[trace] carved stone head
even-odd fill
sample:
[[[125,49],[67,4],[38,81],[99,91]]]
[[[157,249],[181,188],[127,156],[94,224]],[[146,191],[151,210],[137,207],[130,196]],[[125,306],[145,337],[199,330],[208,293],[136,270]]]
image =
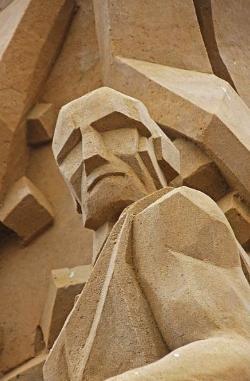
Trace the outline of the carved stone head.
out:
[[[124,208],[133,202],[158,189],[167,185],[179,172],[179,153],[173,144],[163,133],[155,122],[151,119],[145,106],[139,101],[107,87],[102,87],[64,106],[60,111],[56,127],[53,143],[53,151],[61,172],[69,186],[72,194],[83,215],[85,226],[91,229],[96,230],[107,221],[115,221]]]

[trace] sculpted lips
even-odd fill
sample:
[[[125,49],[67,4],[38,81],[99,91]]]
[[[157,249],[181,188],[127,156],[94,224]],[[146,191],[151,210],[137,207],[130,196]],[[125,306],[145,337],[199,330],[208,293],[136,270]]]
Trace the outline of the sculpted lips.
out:
[[[88,175],[87,180],[87,190],[89,191],[93,190],[93,189],[98,182],[107,177],[116,176],[125,176],[125,173],[113,167],[112,165],[108,164],[95,169],[93,172]]]

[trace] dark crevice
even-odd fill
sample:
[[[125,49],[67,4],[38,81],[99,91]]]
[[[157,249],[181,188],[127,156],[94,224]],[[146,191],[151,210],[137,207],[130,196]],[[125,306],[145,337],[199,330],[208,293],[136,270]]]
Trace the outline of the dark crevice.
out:
[[[10,239],[17,239],[17,236],[15,232],[8,228],[1,222],[0,223],[0,244],[1,246],[5,243]]]
[[[237,91],[234,83],[226,66],[221,57],[216,40],[213,20],[211,0],[193,0],[194,5],[198,21],[202,36],[207,52],[214,74],[221,78],[225,80],[233,87],[235,91]]]
[[[35,352],[36,355],[40,353],[45,348],[45,344],[42,330],[40,326],[37,326],[36,331],[34,344]]]

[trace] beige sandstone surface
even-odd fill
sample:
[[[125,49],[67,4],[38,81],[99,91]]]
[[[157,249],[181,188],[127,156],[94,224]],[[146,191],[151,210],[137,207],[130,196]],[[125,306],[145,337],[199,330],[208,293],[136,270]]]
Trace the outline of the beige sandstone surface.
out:
[[[113,62],[116,56],[121,56],[128,57],[180,68],[205,72],[210,72],[212,71],[196,17],[193,1],[189,0],[183,1],[179,0],[173,1],[158,0],[153,7],[150,0],[143,1],[143,7],[140,0],[93,0],[94,5],[97,35],[103,68],[104,82],[107,83],[112,79],[112,68]]]
[[[140,1],[136,0],[0,0],[0,338],[0,380],[43,381],[42,365],[75,300],[76,304],[45,366],[45,381],[78,380],[103,380],[112,376],[122,380],[163,379],[166,375],[184,380],[180,370],[185,367],[185,376],[200,381],[216,379],[218,371],[223,380],[249,380],[248,369],[244,357],[248,351],[248,337],[243,326],[248,324],[248,318],[233,290],[247,303],[246,279],[250,282],[249,244],[250,240],[250,175],[249,47],[249,8],[245,0],[175,0]],[[201,318],[208,331],[212,320],[222,329],[220,340],[217,336],[197,346],[193,336],[187,352],[184,346],[202,304],[204,313]],[[175,275],[169,278],[159,255],[161,247],[178,246],[178,233],[190,244],[182,258],[185,264],[175,268],[171,253],[168,266]],[[166,327],[161,323],[168,304],[183,296],[183,272],[198,305],[183,298],[179,304],[187,313],[180,315],[178,303],[173,306],[172,319]],[[77,297],[84,282],[80,281],[71,288],[69,274],[64,268],[80,268],[91,263],[95,268],[81,295]],[[51,274],[65,272],[67,281],[57,293],[49,292]],[[172,292],[173,298],[161,300],[161,295],[147,286],[168,279],[168,283],[163,286]],[[63,106],[57,124],[64,126],[54,139],[54,151],[64,182],[56,166],[51,147],[58,113]],[[212,241],[222,262],[210,272]],[[175,239],[171,244],[162,223],[161,218],[173,229]],[[195,291],[194,282],[209,287],[204,296]],[[230,322],[231,341],[224,335],[223,322]],[[232,262],[223,267],[230,251],[237,264],[231,268]],[[210,303],[213,299],[224,312],[225,320]],[[200,190],[214,199],[224,215],[212,201],[195,190]],[[169,326],[175,345],[171,346],[166,330]],[[165,202],[173,213],[163,215]],[[138,234],[130,230],[136,219]],[[138,366],[135,372],[116,376]],[[219,357],[224,365],[223,371],[218,368]],[[190,312],[192,316],[191,323],[184,323]],[[148,244],[150,249],[140,251],[140,246]],[[190,258],[193,249],[200,259]],[[119,216],[128,205],[131,211],[125,211],[118,222]],[[238,241],[236,248],[231,227]],[[237,330],[244,339],[234,337]],[[168,189],[169,185],[179,188],[175,191]],[[145,251],[149,252],[142,267],[143,260]],[[227,369],[232,364],[234,369],[228,374]],[[154,361],[151,367],[139,368]],[[205,317],[207,312],[211,318],[209,323]],[[41,330],[42,319],[47,322]],[[153,264],[145,275],[152,259]]]

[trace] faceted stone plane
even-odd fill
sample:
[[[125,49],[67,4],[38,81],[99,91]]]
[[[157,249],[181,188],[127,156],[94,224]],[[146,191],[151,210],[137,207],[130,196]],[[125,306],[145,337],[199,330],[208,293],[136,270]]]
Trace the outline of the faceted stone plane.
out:
[[[179,138],[174,141],[175,146],[179,149],[181,157],[181,173],[170,184],[173,186],[185,185],[204,192],[216,201],[226,194],[228,190],[228,186],[225,180],[213,161],[196,145],[191,141],[186,140],[182,138]]]
[[[15,183],[5,200],[4,204],[0,211],[0,219],[5,226],[12,230],[22,239],[24,243],[27,243],[53,222],[53,213],[50,205],[44,196],[28,178],[23,177]]]
[[[33,145],[37,145],[49,142],[53,137],[54,128],[56,120],[56,113],[54,108],[52,104],[38,103],[31,111],[27,118],[27,139],[29,144]]]
[[[75,298],[82,290],[90,275],[92,267],[90,264],[85,266],[80,266],[69,269],[60,269],[52,271],[48,294],[40,324],[47,350],[51,348],[61,329],[67,317],[74,305]]]

